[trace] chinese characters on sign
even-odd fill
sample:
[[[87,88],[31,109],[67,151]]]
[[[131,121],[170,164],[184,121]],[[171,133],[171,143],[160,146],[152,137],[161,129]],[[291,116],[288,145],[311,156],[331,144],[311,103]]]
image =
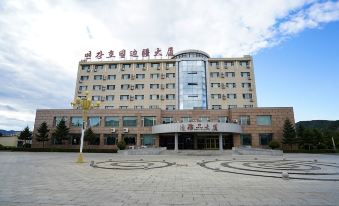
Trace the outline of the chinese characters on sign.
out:
[[[150,52],[149,48],[145,48],[147,49],[142,49],[141,55],[142,59],[147,58],[149,59],[150,57]],[[101,50],[93,54],[95,54],[95,59],[100,60],[102,60],[105,55],[103,51]],[[130,59],[138,59],[138,52],[136,49],[132,49],[134,50],[130,51],[130,56],[129,54]],[[154,52],[154,57],[157,58],[162,58],[162,50],[159,48],[157,48]],[[170,58],[174,56],[173,47],[169,47],[166,54],[167,58]],[[126,50],[124,49],[120,51],[119,52],[119,57],[120,59],[124,59],[127,58],[126,55]],[[108,54],[106,57],[106,58],[113,59],[115,58],[114,51],[115,50],[111,50],[107,52]],[[85,60],[91,60],[92,56],[92,52],[90,51],[87,52],[89,53],[85,53]]]
[[[218,125],[216,124],[202,123],[198,123],[192,124],[194,123],[189,123],[187,124],[181,124],[180,127],[180,131],[218,131]]]

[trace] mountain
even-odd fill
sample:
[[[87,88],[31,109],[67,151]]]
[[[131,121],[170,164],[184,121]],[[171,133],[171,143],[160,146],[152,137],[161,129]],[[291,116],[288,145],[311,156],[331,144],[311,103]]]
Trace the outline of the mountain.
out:
[[[8,131],[9,130],[4,130],[0,129],[0,134],[1,132],[2,136],[14,136],[19,134],[21,132],[19,131],[10,130]]]
[[[335,130],[339,131],[339,120],[332,121],[330,120],[311,120],[309,121],[300,121],[296,123],[296,126],[302,125],[306,128],[311,128],[324,129]]]

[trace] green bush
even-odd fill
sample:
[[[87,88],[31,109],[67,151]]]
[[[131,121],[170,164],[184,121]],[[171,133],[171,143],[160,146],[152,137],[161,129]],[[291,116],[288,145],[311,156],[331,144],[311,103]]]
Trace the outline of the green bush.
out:
[[[36,152],[75,152],[75,153],[79,152],[79,149],[75,149],[59,148],[8,148],[8,147],[5,149],[12,151],[19,151]],[[118,149],[117,148],[113,148],[111,149],[84,149],[83,152],[86,153],[117,153]]]
[[[273,140],[269,142],[269,146],[271,149],[275,149],[280,148],[280,144],[277,140]]]
[[[117,147],[121,150],[124,150],[126,148],[126,144],[124,140],[122,140],[117,143]]]

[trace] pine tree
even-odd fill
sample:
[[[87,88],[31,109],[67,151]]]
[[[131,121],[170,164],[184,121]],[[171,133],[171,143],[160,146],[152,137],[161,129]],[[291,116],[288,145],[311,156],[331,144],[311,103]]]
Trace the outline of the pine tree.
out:
[[[58,124],[55,130],[52,134],[53,139],[59,144],[62,144],[62,140],[68,139],[69,135],[69,129],[66,125],[66,123],[64,119],[62,119]]]
[[[284,123],[283,130],[283,141],[282,139],[283,144],[291,145],[290,146],[292,151],[293,144],[297,143],[296,138],[296,133],[295,129],[293,125],[289,119],[286,119]]]
[[[89,126],[88,130],[87,128],[84,134],[84,141],[86,141],[88,145],[94,145],[96,143],[97,137],[94,133],[92,129]]]
[[[49,137],[49,131],[51,130],[49,130],[46,122],[42,122],[39,128],[37,129],[38,133],[36,135],[36,139],[38,142],[42,142],[43,144],[43,149],[44,147],[44,143],[45,141],[49,141],[48,135]]]
[[[32,132],[30,131],[28,126],[22,131],[21,131],[18,137],[18,139],[23,140],[24,142],[24,146],[26,147],[27,140],[30,140],[32,136]]]

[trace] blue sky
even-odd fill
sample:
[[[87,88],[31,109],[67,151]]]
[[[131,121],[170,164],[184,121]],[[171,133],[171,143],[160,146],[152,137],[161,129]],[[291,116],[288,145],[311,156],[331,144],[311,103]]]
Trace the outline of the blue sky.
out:
[[[338,100],[338,76],[339,62],[336,58],[339,44],[339,1],[329,0],[241,0],[211,0],[207,5],[205,0],[190,1],[186,0],[142,0],[109,0],[91,1],[69,0],[50,1],[28,0],[0,0],[0,129],[11,129],[20,130],[27,125],[33,127],[36,108],[70,108],[69,103],[73,98],[78,63],[88,50],[106,52],[112,49],[117,52],[123,49],[129,51],[135,49],[139,51],[147,47],[153,52],[157,47],[165,50],[172,45],[175,52],[186,49],[197,49],[207,52],[213,57],[231,57],[251,54],[254,58],[258,101],[258,105],[267,107],[284,106],[294,106],[296,121],[318,119],[339,119]]]

